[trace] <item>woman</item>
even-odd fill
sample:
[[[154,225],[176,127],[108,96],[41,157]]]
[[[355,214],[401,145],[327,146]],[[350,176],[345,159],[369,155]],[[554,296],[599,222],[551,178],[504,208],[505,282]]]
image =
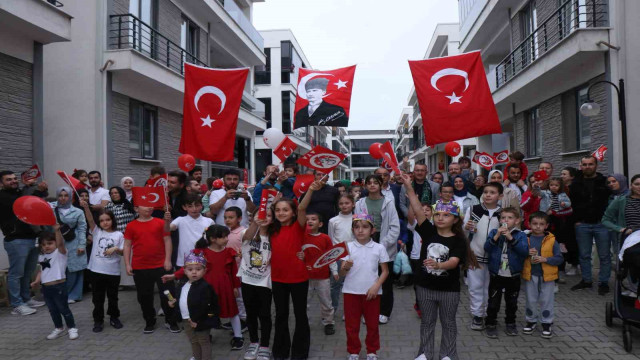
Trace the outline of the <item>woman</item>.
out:
[[[611,189],[611,194],[609,200],[609,205],[614,200],[619,197],[628,195],[630,191],[628,187],[627,178],[622,174],[612,174],[607,177],[607,186]]]
[[[565,167],[561,172],[561,177],[563,181],[563,188],[564,186],[563,192],[565,192],[568,196],[569,194],[569,187],[573,181],[573,180],[577,174],[577,169],[573,167]]]
[[[519,197],[515,190],[512,189],[505,186],[503,190],[503,195],[502,200],[499,201],[499,205],[503,208],[509,207],[513,207],[520,210],[520,202]],[[503,184],[503,173],[499,170],[492,170],[489,174],[489,182],[495,182]]]
[[[73,192],[69,186],[62,186],[56,192],[57,202],[52,203],[57,220],[60,225],[66,224],[75,235],[73,239],[69,241],[65,236],[65,246],[67,250],[67,263],[66,280],[68,295],[68,302],[71,304],[82,300],[83,286],[83,276],[84,270],[87,266],[86,245],[86,239],[87,223],[85,217],[84,212],[78,208],[72,206],[72,200]]]
[[[444,181],[443,173],[437,172],[433,174],[431,178],[432,181],[437,183],[441,185]]]
[[[473,183],[474,187],[468,190],[477,198],[480,198],[482,195],[483,187],[486,183],[486,179],[484,175],[478,175],[474,178]]]
[[[465,182],[462,176],[458,175],[454,177],[453,185],[454,183],[454,199],[460,207],[464,215],[473,205],[479,204],[479,199],[469,192],[465,185]]]
[[[125,190],[126,195],[126,199],[130,202],[132,201],[132,189],[135,185],[133,178],[128,176],[126,176],[121,179],[120,185],[121,183],[121,188]]]
[[[118,186],[114,186],[109,189],[109,193],[112,201],[106,205],[105,209],[113,212],[116,218],[117,231],[124,233],[126,227],[128,223],[134,220],[135,216],[135,212],[131,203],[126,197],[126,193],[124,189]]]

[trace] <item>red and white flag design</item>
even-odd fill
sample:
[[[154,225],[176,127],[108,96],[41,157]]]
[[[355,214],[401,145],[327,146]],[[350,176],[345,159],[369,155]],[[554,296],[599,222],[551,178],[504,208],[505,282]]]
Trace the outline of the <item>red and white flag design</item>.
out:
[[[262,220],[266,219],[268,205],[269,207],[273,200],[277,194],[277,191],[272,189],[265,189],[262,191],[258,215],[258,219]]]
[[[243,93],[249,69],[212,69],[185,63],[185,80],[182,133],[179,150],[183,154],[190,154],[199,159],[210,161],[232,161],[234,156],[237,122]]]
[[[604,161],[606,152],[607,152],[608,148],[603,144],[591,154],[600,162]]]
[[[503,150],[503,151],[496,153],[493,154],[494,159],[497,164],[504,163],[508,163],[509,161],[509,151],[507,150]]]
[[[315,175],[311,174],[296,175],[296,180],[293,187],[293,191],[296,197],[301,197],[301,195],[308,191],[309,187],[315,180]]]
[[[282,142],[278,145],[276,149],[273,150],[273,154],[275,155],[283,162],[290,156],[291,156],[297,147],[297,144],[293,141],[286,135]]]
[[[427,145],[432,146],[441,143],[502,132],[500,124],[486,76],[479,51],[470,53],[417,61],[409,61],[418,100],[423,119],[423,128]]]
[[[394,152],[393,149],[392,145],[390,141],[386,141],[380,148],[380,152],[382,153],[384,161],[385,161],[387,165],[391,167],[396,174],[400,174],[401,173],[398,167],[398,162]]]
[[[473,162],[475,162],[487,170],[490,170],[496,163],[496,161],[493,156],[487,153],[483,152],[476,152],[473,158]]]
[[[347,242],[342,242],[337,244],[336,244],[331,248],[323,254],[319,256],[313,265],[314,268],[320,268],[329,265],[334,262],[348,255],[349,254]]]
[[[323,173],[327,174],[334,170],[346,157],[346,155],[341,153],[336,152],[321,146],[315,146],[312,150],[308,152],[299,159],[298,158],[297,163],[309,168],[311,168]]]
[[[39,168],[37,164],[34,164],[34,165],[25,171],[21,173],[21,178],[23,183],[25,183],[29,181],[35,180],[41,176],[41,173]]]
[[[150,178],[146,181],[145,186],[150,187],[156,187],[161,186],[166,187],[167,185],[168,180],[168,176],[167,174],[163,174],[155,177],[154,178]]]
[[[56,173],[61,177],[64,182],[75,190],[83,189],[87,188],[86,184],[83,183],[79,181],[79,180],[75,178],[70,176],[63,171],[57,171]]]
[[[132,187],[133,196],[132,198],[134,206],[151,207],[156,208],[160,208],[164,207],[167,202],[166,197],[165,189],[163,186],[153,187],[146,186],[144,187]]]

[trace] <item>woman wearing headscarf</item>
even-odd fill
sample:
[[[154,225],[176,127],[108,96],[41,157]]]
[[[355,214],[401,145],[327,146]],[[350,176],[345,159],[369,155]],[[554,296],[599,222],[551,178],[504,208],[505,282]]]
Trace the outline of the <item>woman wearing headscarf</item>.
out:
[[[135,212],[132,204],[126,197],[126,193],[124,189],[118,186],[112,186],[109,190],[109,194],[112,201],[106,205],[105,209],[114,213],[116,219],[117,231],[124,233],[126,227],[128,223],[134,220],[135,216]]]
[[[456,175],[453,179],[454,191],[454,199],[460,207],[463,214],[466,214],[469,209],[473,206],[479,204],[479,199],[469,192],[464,178],[460,175]]]
[[[122,189],[125,191],[126,195],[126,199],[130,202],[132,201],[132,189],[135,185],[135,183],[132,177],[126,176],[121,179],[121,180],[120,184]]]
[[[629,190],[627,178],[622,174],[613,173],[607,177],[607,186],[611,189],[611,194],[609,200],[609,205],[614,200],[619,197],[628,195],[630,191]]]
[[[520,202],[519,197],[515,190],[507,187],[503,185],[503,194],[502,200],[499,201],[499,205],[503,208],[512,207],[520,210]],[[503,184],[503,173],[499,170],[492,170],[489,174],[488,178],[488,182],[497,182]]]
[[[57,201],[52,204],[58,222],[61,226],[64,224],[68,226],[72,235],[65,237],[65,246],[67,250],[67,263],[66,280],[69,303],[74,303],[82,300],[83,286],[83,276],[84,270],[87,266],[86,245],[86,239],[87,223],[85,217],[84,212],[76,207],[72,206],[72,197],[74,193],[69,186],[64,186],[57,189],[56,193]],[[74,239],[68,240],[69,237]]]

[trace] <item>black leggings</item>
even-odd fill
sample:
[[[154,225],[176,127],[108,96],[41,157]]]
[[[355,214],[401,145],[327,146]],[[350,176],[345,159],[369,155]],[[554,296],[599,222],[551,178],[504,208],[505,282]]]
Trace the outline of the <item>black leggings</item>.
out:
[[[308,358],[310,343],[310,328],[307,313],[307,297],[309,284],[308,281],[297,283],[284,283],[272,281],[272,286],[273,298],[276,312],[274,341],[272,351],[274,358],[288,358],[291,351],[291,358],[299,358],[304,359]],[[289,297],[292,301],[295,317],[295,328],[292,342],[290,337],[288,321],[289,319]]]
[[[271,302],[272,292],[269,288],[242,283],[242,295],[246,312],[246,320],[249,331],[250,341],[252,343],[260,342],[260,347],[269,347],[270,337],[272,327],[271,312]],[[260,322],[260,337],[258,334],[258,318]]]

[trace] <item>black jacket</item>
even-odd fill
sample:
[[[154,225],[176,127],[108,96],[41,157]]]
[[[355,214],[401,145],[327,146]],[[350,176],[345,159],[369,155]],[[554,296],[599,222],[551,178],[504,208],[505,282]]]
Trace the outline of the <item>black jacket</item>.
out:
[[[598,172],[593,180],[593,191],[589,191],[589,187],[584,182],[591,181],[584,178],[582,171],[578,172],[569,188],[575,222],[582,222],[592,224],[600,223],[608,204],[610,194],[610,190],[606,184],[606,177]]]
[[[207,330],[220,327],[220,317],[219,319],[220,310],[218,302],[218,298],[213,288],[202,278],[192,283],[187,296],[187,304],[191,321],[197,323],[196,331]],[[179,308],[176,313],[180,313]]]
[[[295,129],[308,126],[329,126],[348,127],[348,117],[345,111],[342,107],[323,101],[310,117],[309,114],[309,105],[306,106],[298,111],[295,115]]]
[[[340,194],[338,189],[333,186],[325,185],[320,190],[313,192],[311,201],[307,209],[307,213],[312,213],[312,212],[320,214],[322,217],[323,226],[320,228],[320,232],[327,234],[329,221],[330,219],[338,214],[338,209],[337,205]]]
[[[13,205],[16,200],[23,195],[23,189],[10,190],[2,189],[0,191],[0,227],[3,233],[5,243],[17,239],[35,239],[37,236],[36,232],[32,226],[21,221],[17,218],[13,211]],[[44,197],[45,193],[36,189],[32,193],[33,196]]]

